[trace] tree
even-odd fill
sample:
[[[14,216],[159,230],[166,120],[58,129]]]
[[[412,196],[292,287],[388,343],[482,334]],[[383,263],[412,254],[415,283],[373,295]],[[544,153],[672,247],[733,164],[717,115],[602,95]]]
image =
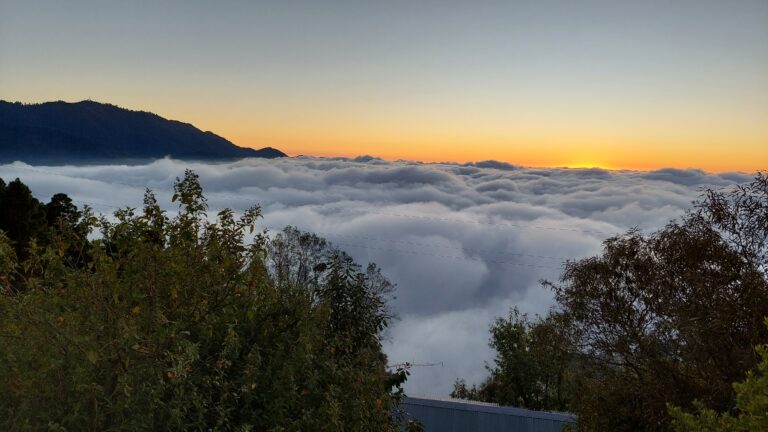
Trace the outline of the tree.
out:
[[[31,190],[17,178],[8,185],[0,178],[0,230],[4,231],[7,238],[17,257],[22,261],[30,256],[30,248],[49,246],[55,242],[64,248],[60,251],[67,255],[66,259],[71,262],[79,261],[87,252],[86,222],[92,215],[87,207],[81,212],[66,194],[60,193],[54,195],[49,203],[44,205],[33,196]],[[15,277],[15,289],[23,289],[23,278]],[[62,236],[68,237],[62,240]],[[58,241],[53,239],[59,237]]]
[[[294,227],[287,226],[267,244],[268,254],[268,263],[277,281],[282,284],[298,286],[303,285],[311,287],[315,290],[319,289],[320,279],[328,266],[327,262],[336,251],[326,240],[312,233],[303,232]]]
[[[13,282],[18,266],[17,257],[15,251],[11,245],[11,243],[3,231],[0,229],[0,296],[9,295],[14,292]]]
[[[489,367],[489,377],[479,386],[467,387],[465,380],[456,380],[451,397],[462,399],[476,400],[540,410],[568,410],[569,381],[567,377],[571,369],[566,349],[558,338],[558,334],[553,331],[553,321],[541,319],[533,322],[514,307],[507,318],[497,318],[490,330],[491,334],[490,346],[496,351],[493,367]]]
[[[150,191],[145,196],[144,209],[121,208],[110,219],[83,218],[89,230],[99,227],[102,235],[91,243],[81,265],[74,265],[60,253],[65,236],[53,236],[51,245],[34,249],[20,265],[30,268],[25,292],[0,296],[0,430],[154,430],[397,431],[393,410],[407,371],[388,372],[380,341],[381,331],[389,320],[383,288],[389,285],[375,266],[365,271],[342,252],[329,256],[327,268],[315,284],[281,279],[270,264],[271,238],[257,231],[251,243],[244,239],[255,231],[260,209],[255,206],[238,217],[228,208],[209,221],[206,202],[196,175],[189,170],[174,186],[174,199],[179,205],[178,217],[169,218]],[[5,274],[15,272],[19,266],[0,235],[0,288]],[[288,261],[287,267],[301,267],[300,263]]]
[[[13,244],[16,255],[22,260],[28,256],[28,249],[33,239],[43,234],[47,226],[45,210],[41,203],[33,196],[29,188],[17,178],[0,189],[0,230],[4,230],[8,238]]]
[[[708,408],[698,401],[693,404],[698,410],[697,414],[688,413],[678,407],[670,406],[669,410],[673,420],[674,429],[678,432],[694,432],[698,431],[725,432],[741,432],[768,431],[768,345],[757,346],[756,351],[762,358],[755,371],[749,371],[744,382],[732,384],[737,398],[734,413],[728,412],[720,413]]]
[[[59,224],[63,224],[72,228],[78,223],[82,215],[82,214],[73,203],[72,199],[63,193],[58,193],[53,195],[49,203],[45,204],[45,211],[47,222],[49,226],[55,226]]]
[[[606,241],[601,256],[567,264],[560,283],[553,286],[561,316],[571,337],[572,352],[584,360],[585,372],[580,375],[580,386],[575,404],[581,423],[591,429],[629,430],[633,429],[666,430],[671,426],[666,407],[668,402],[688,409],[695,398],[711,409],[726,411],[734,408],[735,396],[730,383],[741,379],[759,361],[752,347],[765,341],[767,334],[762,322],[768,311],[768,283],[765,272],[766,218],[768,211],[768,179],[760,174],[752,183],[730,192],[709,191],[680,222],[673,222],[659,232],[645,236],[636,231]]]
[[[753,347],[768,342],[768,332],[762,322],[768,313],[768,176],[759,173],[752,182],[730,190],[708,190],[679,221],[673,221],[661,230],[647,235],[636,230],[605,240],[600,256],[567,262],[559,283],[544,283],[555,292],[556,306],[545,321],[549,322],[551,346],[564,346],[572,372],[565,375],[569,390],[566,405],[579,416],[579,429],[615,431],[648,430],[670,430],[672,426],[668,403],[685,410],[698,409],[734,413],[737,409],[737,396],[731,383],[744,380],[748,371],[756,367],[760,359]],[[521,367],[508,368],[497,381],[519,382],[517,388],[526,388],[518,372],[530,367],[525,353],[514,350],[503,355]],[[526,334],[509,319],[511,341]],[[536,360],[550,362],[556,353],[542,353]]]

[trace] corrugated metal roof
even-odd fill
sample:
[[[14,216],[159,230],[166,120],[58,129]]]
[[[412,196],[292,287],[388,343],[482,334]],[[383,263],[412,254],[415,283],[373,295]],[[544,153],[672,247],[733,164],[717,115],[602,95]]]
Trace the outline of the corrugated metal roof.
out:
[[[412,418],[421,422],[425,428],[426,432],[539,432],[560,432],[566,424],[575,425],[577,416],[569,413],[538,411],[463,400],[414,397],[404,397],[401,403],[401,408]]]

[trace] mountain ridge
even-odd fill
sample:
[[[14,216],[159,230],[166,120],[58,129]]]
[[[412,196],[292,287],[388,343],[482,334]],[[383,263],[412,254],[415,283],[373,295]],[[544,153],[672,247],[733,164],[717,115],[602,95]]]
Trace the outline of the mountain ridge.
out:
[[[119,160],[143,160],[167,157],[198,160],[223,160],[250,157],[270,158],[285,157],[285,153],[271,147],[256,149],[241,147],[210,131],[203,131],[189,123],[165,118],[152,112],[126,109],[115,105],[87,100],[76,102],[59,101],[30,104],[0,100],[0,162],[22,161],[29,163],[42,163],[105,162]]]

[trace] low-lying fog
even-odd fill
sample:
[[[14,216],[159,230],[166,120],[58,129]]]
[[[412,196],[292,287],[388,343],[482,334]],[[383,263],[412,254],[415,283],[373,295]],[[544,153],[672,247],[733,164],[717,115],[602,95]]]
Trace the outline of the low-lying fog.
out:
[[[110,213],[119,206],[140,207],[145,187],[152,188],[168,211],[175,208],[170,201],[173,181],[188,167],[199,173],[212,212],[227,206],[239,212],[257,202],[263,206],[263,225],[273,231],[290,224],[326,237],[362,263],[376,262],[397,286],[393,307],[399,318],[389,330],[384,348],[391,363],[435,363],[439,365],[415,367],[406,388],[410,394],[447,396],[456,377],[465,377],[470,384],[486,377],[485,364],[493,355],[487,344],[489,323],[515,305],[529,314],[545,313],[552,303],[552,294],[540,286],[540,279],[557,279],[563,261],[598,253],[602,239],[635,226],[649,232],[681,214],[705,187],[724,187],[752,179],[748,173],[709,174],[696,170],[667,169],[649,172],[611,171],[596,169],[543,169],[523,168],[493,161],[472,164],[389,162],[363,156],[356,159],[289,158],[276,160],[248,159],[232,163],[210,164],[164,159],[144,165],[110,165],[48,167],[20,164],[0,165],[0,176],[7,181],[19,176],[39,199],[47,201],[56,191],[69,194],[79,206],[87,203],[100,213]]]

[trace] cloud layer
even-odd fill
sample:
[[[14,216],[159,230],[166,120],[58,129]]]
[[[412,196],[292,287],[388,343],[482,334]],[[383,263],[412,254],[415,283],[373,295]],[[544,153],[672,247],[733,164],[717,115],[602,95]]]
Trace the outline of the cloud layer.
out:
[[[551,293],[540,287],[540,279],[557,279],[563,261],[598,253],[602,239],[635,226],[648,231],[660,227],[683,212],[705,187],[722,187],[751,180],[751,175],[737,173],[711,174],[696,170],[664,169],[650,172],[612,171],[597,169],[531,169],[491,160],[469,164],[442,163],[386,162],[369,156],[352,159],[287,158],[278,160],[248,159],[232,163],[210,164],[163,159],[143,166],[115,165],[46,167],[17,163],[0,166],[0,175],[5,181],[19,176],[40,199],[47,200],[56,192],[66,192],[80,205],[88,203],[98,212],[110,213],[118,207],[140,206],[144,188],[153,189],[169,211],[173,180],[189,167],[199,174],[212,211],[229,206],[238,212],[258,202],[263,206],[264,225],[274,231],[288,224],[321,234],[362,262],[375,261],[398,287],[392,305],[399,318],[389,331],[385,348],[391,363],[439,363],[435,366],[415,366],[406,389],[413,394],[446,396],[458,376],[477,383],[485,376],[484,362],[493,358],[488,345],[488,326],[496,316],[504,315],[512,305],[532,314],[545,312],[552,303]]]

